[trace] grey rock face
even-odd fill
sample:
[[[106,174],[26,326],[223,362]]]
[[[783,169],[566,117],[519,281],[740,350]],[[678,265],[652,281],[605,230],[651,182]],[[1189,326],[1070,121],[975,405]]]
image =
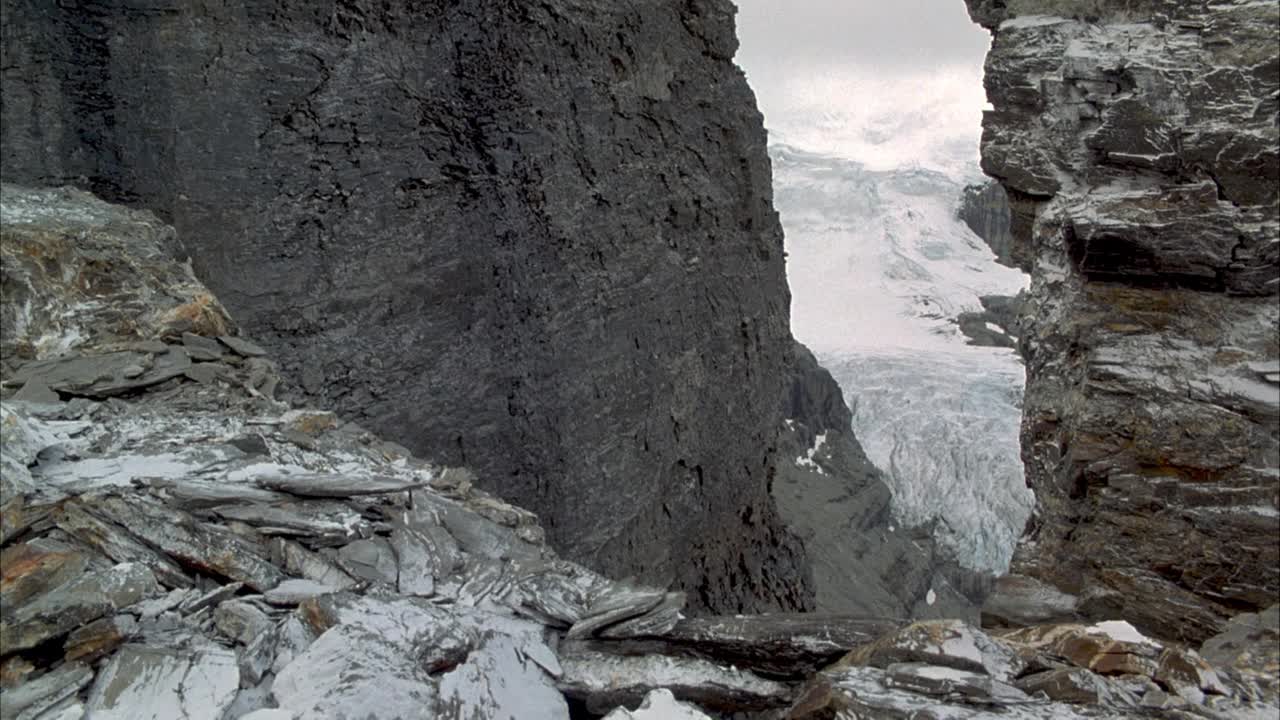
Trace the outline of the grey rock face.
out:
[[[997,256],[997,261],[1011,267],[1021,267],[1014,259],[1014,251],[1020,247],[1013,242],[1011,211],[1007,194],[1002,185],[994,180],[978,185],[965,186],[958,210],[959,216],[973,232],[985,242]]]
[[[1032,274],[1020,342],[1028,374],[1022,441],[1029,483],[1037,494],[1037,509],[1013,561],[1012,571],[1044,582],[1079,601],[1072,611],[1088,619],[1121,615],[1150,634],[1198,642],[1222,630],[1229,616],[1273,604],[1280,585],[1280,376],[1268,373],[1280,354],[1280,211],[1280,128],[1276,125],[1280,59],[1275,37],[1280,9],[1275,3],[1154,1],[1135,3],[969,0],[971,15],[995,33],[985,81],[993,109],[984,119],[983,168],[1003,184],[1013,208],[1013,237]]]
[[[395,8],[363,0],[328,9],[280,2],[234,10],[217,4],[106,2],[84,12],[32,0],[4,0],[1,164],[5,179],[43,184],[75,182],[106,197],[151,209],[175,225],[198,274],[299,384],[289,388],[425,455],[477,469],[480,484],[539,514],[554,545],[597,568],[689,590],[693,606],[733,611],[810,606],[800,543],[783,529],[767,491],[780,419],[776,410],[791,344],[780,229],[773,209],[762,119],[736,66],[731,4],[727,0],[512,3],[468,2]]]

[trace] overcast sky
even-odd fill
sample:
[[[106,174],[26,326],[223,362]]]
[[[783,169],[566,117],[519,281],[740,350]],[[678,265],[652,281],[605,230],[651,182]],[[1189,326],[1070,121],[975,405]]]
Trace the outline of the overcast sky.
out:
[[[738,25],[744,53],[752,62],[768,59],[826,58],[894,70],[904,68],[925,68],[941,64],[981,62],[988,43],[988,33],[969,20],[962,0],[743,0],[736,0],[740,9]]]
[[[981,85],[981,68],[990,35],[968,19],[963,0],[739,0],[738,32],[741,44],[737,58],[754,88],[774,139],[821,151],[837,153],[878,167],[911,164],[951,167],[967,163],[976,166],[981,111],[986,101]]]

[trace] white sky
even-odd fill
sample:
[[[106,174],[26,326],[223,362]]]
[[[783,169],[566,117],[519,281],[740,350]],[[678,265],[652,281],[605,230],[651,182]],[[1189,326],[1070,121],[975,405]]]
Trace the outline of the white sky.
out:
[[[737,61],[747,73],[774,140],[855,159],[879,170],[915,164],[953,171],[976,172],[981,115],[986,100],[982,86],[982,62],[989,43],[988,32],[969,21],[963,0],[739,0]]]

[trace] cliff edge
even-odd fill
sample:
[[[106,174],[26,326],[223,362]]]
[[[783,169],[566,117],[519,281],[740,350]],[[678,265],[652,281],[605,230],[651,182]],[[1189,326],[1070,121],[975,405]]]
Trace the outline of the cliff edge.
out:
[[[1280,127],[1277,122],[1280,5],[1270,2],[968,0],[971,16],[994,33],[984,80],[993,109],[983,117],[982,168],[1002,183],[1013,207],[1014,257],[1026,258],[1032,276],[1020,343],[1028,365],[1022,453],[1038,503],[1003,586],[1006,593],[987,619],[1014,624],[1062,612],[1092,618],[1119,614],[1150,634],[1197,642],[1220,630],[1229,617],[1272,604],[1280,590],[1280,256]],[[1054,597],[1053,608],[1035,606],[1035,598]]]
[[[75,184],[108,199],[152,210],[175,226],[197,273],[245,328],[278,357],[290,397],[332,408],[427,457],[475,468],[483,487],[539,514],[554,546],[597,569],[689,590],[691,606],[728,612],[812,606],[803,548],[782,526],[769,492],[791,345],[781,232],[773,208],[763,125],[744,77],[734,64],[733,6],[725,0],[615,2],[563,0],[535,3],[260,3],[237,8],[213,3],[112,1],[74,9],[32,0],[4,0],[1,164],[5,180],[38,185]]]

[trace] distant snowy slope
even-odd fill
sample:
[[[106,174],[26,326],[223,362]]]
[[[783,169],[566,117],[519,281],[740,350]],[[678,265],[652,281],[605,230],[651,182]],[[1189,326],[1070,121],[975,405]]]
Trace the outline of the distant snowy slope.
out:
[[[787,235],[788,275],[793,295],[792,324],[796,337],[811,347],[839,382],[854,413],[853,426],[869,457],[888,474],[894,493],[894,513],[907,525],[937,522],[936,531],[974,568],[1003,571],[1033,502],[1024,485],[1018,438],[1023,372],[1013,351],[967,346],[954,319],[962,312],[980,310],[979,295],[1014,295],[1026,285],[1022,273],[997,264],[991,251],[955,215],[962,188],[977,175],[954,170],[964,163],[940,163],[930,170],[917,165],[874,170],[849,159],[773,144],[775,199]]]
[[[887,347],[948,351],[965,342],[953,320],[962,311],[981,310],[978,296],[992,294],[1014,295],[1026,284],[1022,273],[995,263],[993,253],[956,216],[956,206],[968,177],[953,178],[937,171],[917,168],[873,171],[856,162],[775,144],[773,148],[775,199],[787,234],[788,274],[793,296],[792,325],[798,338],[820,353]]]

